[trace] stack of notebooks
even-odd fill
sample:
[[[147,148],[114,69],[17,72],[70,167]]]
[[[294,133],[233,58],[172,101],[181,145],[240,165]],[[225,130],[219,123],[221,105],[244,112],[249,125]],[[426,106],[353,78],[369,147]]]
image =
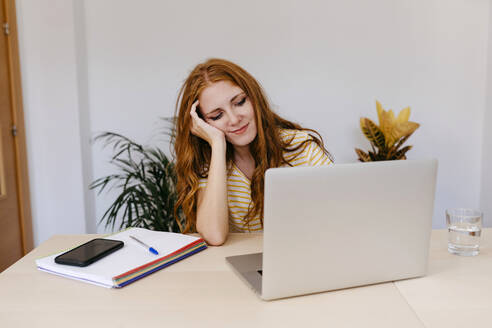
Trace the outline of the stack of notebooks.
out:
[[[163,268],[207,248],[205,241],[198,237],[175,233],[152,231],[140,228],[131,228],[109,236],[106,239],[120,240],[124,242],[124,247],[86,267],[80,267],[58,264],[53,259],[64,252],[59,253],[36,260],[38,269],[49,273],[90,283],[109,288],[120,288]],[[159,251],[159,255],[155,255],[146,250],[128,236],[134,236],[144,241]]]

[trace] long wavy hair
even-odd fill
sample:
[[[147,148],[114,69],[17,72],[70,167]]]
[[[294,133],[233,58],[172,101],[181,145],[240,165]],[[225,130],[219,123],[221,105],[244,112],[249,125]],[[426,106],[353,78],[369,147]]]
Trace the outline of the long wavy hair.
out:
[[[211,84],[221,81],[229,81],[243,90],[251,102],[254,110],[257,129],[257,135],[250,145],[250,149],[255,161],[255,167],[251,182],[251,194],[252,202],[246,215],[246,223],[249,228],[249,222],[259,214],[262,226],[263,222],[264,177],[266,169],[286,165],[293,166],[284,158],[284,153],[288,151],[294,151],[304,146],[306,142],[315,142],[331,160],[329,152],[325,149],[322,137],[314,130],[304,128],[297,124],[284,119],[273,112],[259,83],[247,72],[237,65],[227,60],[212,58],[196,66],[189,75],[180,90],[176,104],[176,117],[174,133],[172,141],[174,145],[175,166],[177,177],[177,200],[174,211],[176,220],[180,209],[184,215],[184,226],[178,221],[182,233],[196,232],[197,201],[196,197],[200,178],[207,178],[211,156],[211,147],[206,141],[192,134],[191,129],[192,119],[190,113],[192,105],[199,97],[202,91]],[[284,141],[280,135],[281,129],[307,130],[313,140],[307,140],[294,147],[288,147],[293,139]],[[232,167],[233,155],[233,146],[227,141],[226,159],[228,168]]]

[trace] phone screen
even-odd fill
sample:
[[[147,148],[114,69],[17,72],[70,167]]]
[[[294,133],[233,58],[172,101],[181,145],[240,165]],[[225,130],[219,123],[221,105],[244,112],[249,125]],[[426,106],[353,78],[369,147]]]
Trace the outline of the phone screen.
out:
[[[73,249],[60,255],[55,258],[55,263],[62,264],[78,266],[86,266],[106,256],[123,247],[124,243],[122,241],[98,238],[92,240]]]

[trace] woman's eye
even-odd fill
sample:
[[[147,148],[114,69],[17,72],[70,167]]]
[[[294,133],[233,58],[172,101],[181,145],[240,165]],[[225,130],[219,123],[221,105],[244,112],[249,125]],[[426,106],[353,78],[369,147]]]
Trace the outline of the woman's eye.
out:
[[[210,118],[214,121],[219,120],[222,115],[222,113],[221,113],[216,116]]]
[[[246,97],[245,97],[243,98],[242,99],[242,100],[235,105],[237,106],[241,106],[245,103],[246,99]]]

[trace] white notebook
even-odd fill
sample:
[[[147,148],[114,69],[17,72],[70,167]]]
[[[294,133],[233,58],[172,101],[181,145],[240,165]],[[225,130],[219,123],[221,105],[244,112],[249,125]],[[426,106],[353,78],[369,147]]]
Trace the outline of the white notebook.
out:
[[[66,251],[35,260],[39,270],[53,274],[109,288],[120,288],[163,268],[207,248],[205,241],[199,237],[176,233],[155,231],[139,228],[131,228],[118,233],[105,237],[109,239],[124,241],[124,247],[86,267],[79,267],[54,263],[54,258]],[[159,255],[154,255],[128,236],[133,235],[159,251]]]

